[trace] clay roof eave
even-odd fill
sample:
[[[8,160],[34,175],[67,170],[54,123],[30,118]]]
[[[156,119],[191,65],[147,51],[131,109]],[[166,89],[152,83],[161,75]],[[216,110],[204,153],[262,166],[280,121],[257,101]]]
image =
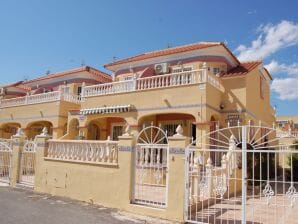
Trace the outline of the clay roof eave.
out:
[[[78,68],[61,72],[51,74],[43,76],[30,80],[23,82],[22,84],[26,85],[27,84],[33,83],[39,81],[47,80],[48,79],[60,77],[73,74],[80,72],[88,71],[92,70],[93,71],[98,75],[102,75],[103,76],[107,79],[111,79],[112,80],[111,76],[108,74],[98,70],[89,66],[85,66],[81,68]]]
[[[163,56],[191,51],[207,48],[218,46],[221,46],[225,48],[225,49],[231,56],[236,62],[238,64],[240,64],[240,62],[232,52],[227,48],[223,42],[200,42],[198,43],[191,44],[187,45],[184,45],[172,48],[164,49],[159,50],[141,54],[131,57],[126,58],[110,63],[104,65],[104,67],[108,69],[112,67],[112,66],[124,64],[132,62],[140,61],[152,58]]]

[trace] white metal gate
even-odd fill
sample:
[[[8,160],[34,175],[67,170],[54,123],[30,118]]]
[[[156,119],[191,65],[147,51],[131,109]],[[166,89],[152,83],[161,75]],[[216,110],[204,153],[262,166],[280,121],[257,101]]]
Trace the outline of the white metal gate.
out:
[[[33,187],[34,183],[35,172],[36,154],[36,150],[37,146],[35,142],[33,141],[27,140],[24,145],[21,153],[20,160],[20,168],[19,183],[28,186]]]
[[[166,207],[167,201],[167,194],[168,152],[169,148],[167,135],[160,127],[150,126],[143,129],[140,133],[137,139],[137,143],[135,151],[135,155],[133,193],[133,197],[132,199],[133,203],[151,206],[154,207]]]
[[[10,182],[10,171],[11,165],[12,147],[12,141],[9,139],[1,139],[0,142],[0,182],[6,183],[9,184]]]
[[[298,194],[296,190],[298,186],[298,144],[282,144],[279,137],[276,137],[276,130],[273,128],[246,125],[248,126],[238,126],[215,130],[202,138],[195,147],[191,145],[186,149],[186,192],[185,217],[188,222],[194,223],[298,223]],[[212,157],[221,161],[211,161],[210,154],[217,155]]]

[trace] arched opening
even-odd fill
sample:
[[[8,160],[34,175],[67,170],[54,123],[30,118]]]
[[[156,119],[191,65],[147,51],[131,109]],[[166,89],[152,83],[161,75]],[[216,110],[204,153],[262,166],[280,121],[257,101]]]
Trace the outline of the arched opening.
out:
[[[63,126],[63,136],[67,134],[67,129],[68,123],[66,122]]]
[[[109,139],[116,141],[118,140],[118,136],[121,136],[123,133],[126,123],[124,119],[120,117],[101,117],[103,118],[98,118],[91,121],[89,123],[87,126],[88,131],[87,132],[87,140],[105,140],[109,137],[111,138]]]
[[[195,117],[193,115],[181,113],[169,113],[165,114],[154,114],[145,116],[139,119],[138,123],[139,127],[139,131],[145,127],[152,125],[160,127],[166,132],[168,136],[172,136],[177,133],[176,132],[176,128],[180,125],[182,126],[183,130],[183,135],[188,137],[191,139],[195,139],[196,133]]]
[[[18,128],[22,127],[21,126],[19,123],[6,123],[1,126],[1,138],[8,139],[9,139],[14,135],[16,134]]]
[[[48,131],[48,134],[51,135],[53,134],[53,126],[51,122],[47,121],[35,121],[37,122],[33,122],[27,125],[27,128],[25,129],[25,133],[28,139],[33,139],[38,135],[41,133],[43,128],[46,127]]]
[[[79,120],[75,118],[76,119],[72,119],[69,123],[67,133],[68,131],[69,139],[78,139],[79,137]]]

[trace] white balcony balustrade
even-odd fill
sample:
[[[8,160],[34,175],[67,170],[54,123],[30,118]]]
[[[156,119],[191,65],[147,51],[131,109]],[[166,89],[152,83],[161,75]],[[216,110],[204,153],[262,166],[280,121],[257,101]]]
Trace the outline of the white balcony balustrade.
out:
[[[88,86],[84,87],[82,91],[82,96],[84,97],[101,95],[105,95],[109,94],[126,92],[133,91],[134,89],[134,81],[128,80],[130,81],[124,81],[107,83],[103,84]]]
[[[165,88],[170,87],[196,84],[203,83],[208,83],[215,87],[215,88],[220,89],[220,82],[218,77],[210,73],[207,73],[207,70],[203,69],[198,70],[160,75],[151,77],[141,78],[125,81],[113,82],[96,85],[88,86],[84,86],[82,89],[82,97],[87,97],[103,95],[122,93],[126,92],[141,91],[151,89]],[[82,103],[81,102],[81,96],[65,93],[61,90],[51,92],[39,94],[29,95],[22,97],[13,98],[0,100],[0,108],[10,107],[50,102],[57,101],[61,100],[78,104]]]
[[[215,87],[219,89],[220,87],[220,82],[218,77],[212,74],[208,74],[206,69],[200,69],[198,70],[189,71],[185,72],[173,73],[143,78],[134,79],[132,80],[115,82],[96,85],[88,86],[84,87],[82,91],[82,96],[85,97],[104,95],[119,93],[137,91],[152,89],[172,87],[173,86],[178,86],[195,84],[200,83],[209,83]]]
[[[12,98],[8,99],[4,99],[0,100],[0,108],[12,107],[17,106],[34,104],[50,102],[58,101],[60,100],[78,104],[82,101],[81,100],[80,96],[75,95],[67,93],[64,93],[60,91],[52,91],[54,92],[43,93],[41,94],[27,95],[23,97]]]
[[[277,131],[276,135],[278,136],[276,137],[287,138],[298,138],[298,131],[294,131],[288,130],[290,131]]]
[[[84,163],[100,164],[109,165],[117,165],[118,161],[118,141],[112,141],[108,140],[104,141],[68,140],[50,140],[49,143],[48,153],[47,154],[46,159],[55,160]]]

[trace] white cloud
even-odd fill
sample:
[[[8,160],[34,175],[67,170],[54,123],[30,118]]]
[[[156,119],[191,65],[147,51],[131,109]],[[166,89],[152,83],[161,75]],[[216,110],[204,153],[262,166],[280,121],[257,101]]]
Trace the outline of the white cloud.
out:
[[[288,21],[282,21],[275,25],[272,24],[262,25],[258,27],[257,31],[259,35],[256,39],[251,42],[251,46],[239,45],[236,50],[239,60],[252,60],[263,59],[275,53],[281,49],[298,44],[298,24]]]
[[[281,100],[293,100],[298,99],[298,64],[296,63],[290,64],[288,65],[283,63],[281,64],[274,60],[272,60],[269,64],[265,65],[269,72],[273,74],[285,73],[288,76],[285,78],[275,78],[272,83],[271,87],[272,91],[276,92]]]
[[[280,73],[288,73],[286,74],[293,76],[297,76],[298,78],[298,63],[288,64],[290,65],[282,63],[283,64],[281,64],[274,60],[272,60],[269,64],[265,65],[269,72],[273,74]]]
[[[298,78],[296,77],[294,78],[276,79],[273,80],[271,87],[272,90],[278,94],[280,99],[283,100],[297,100],[298,98]]]

